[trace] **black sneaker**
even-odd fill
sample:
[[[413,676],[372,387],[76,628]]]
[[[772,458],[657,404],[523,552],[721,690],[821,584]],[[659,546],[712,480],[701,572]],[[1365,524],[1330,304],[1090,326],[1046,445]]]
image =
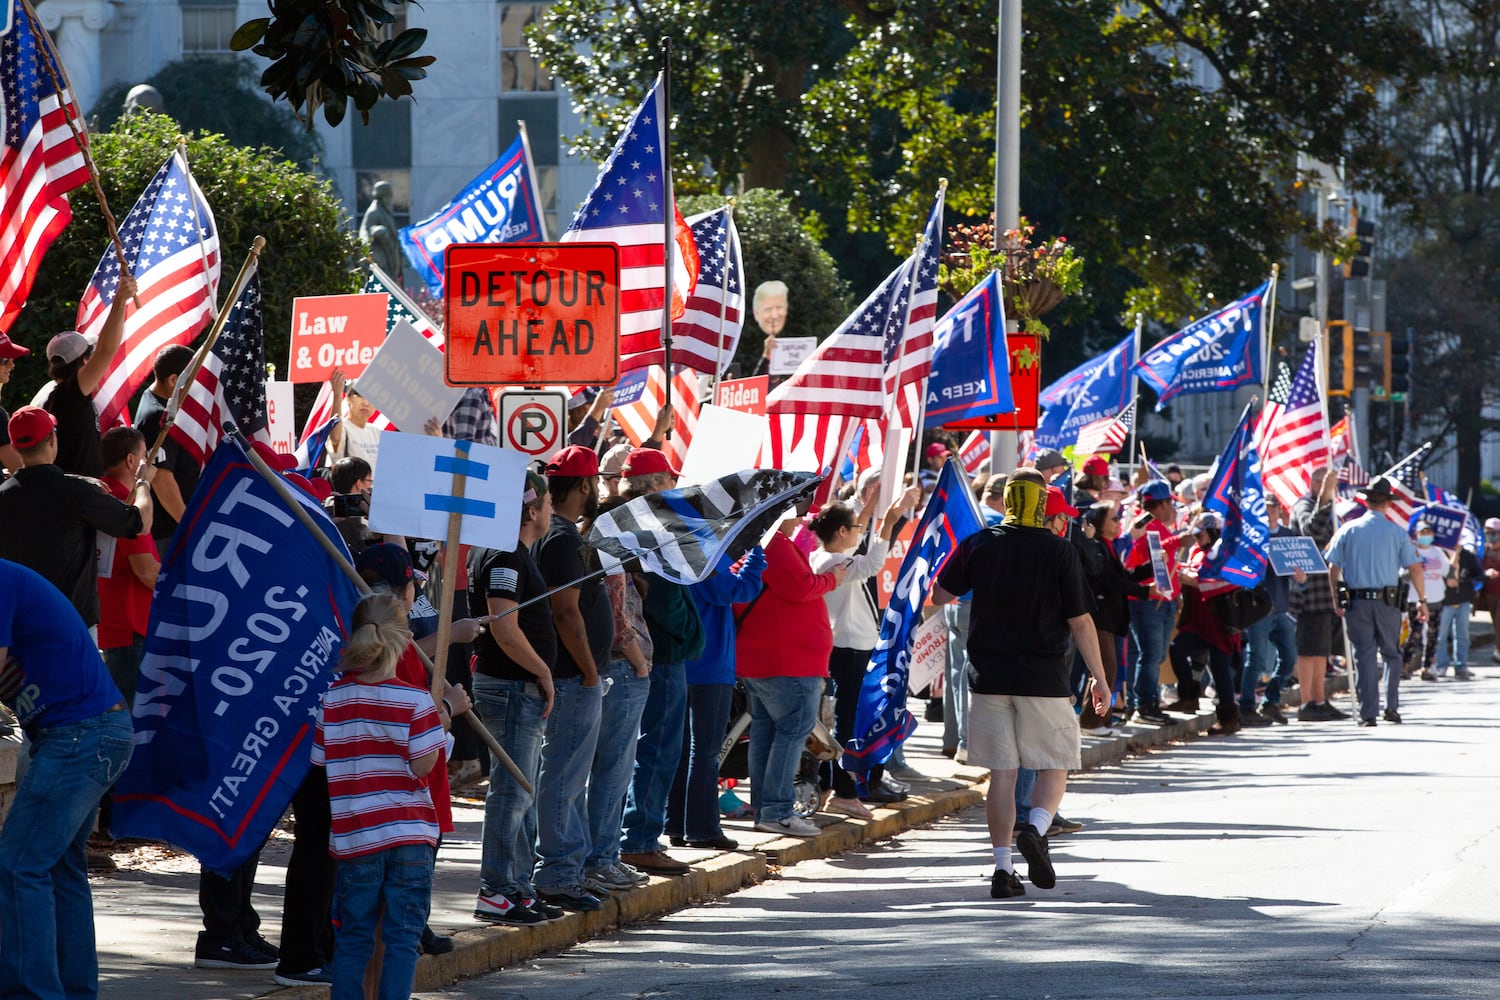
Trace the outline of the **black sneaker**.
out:
[[[569,889],[548,890],[539,890],[540,900],[573,912],[594,912],[602,909],[602,901],[596,896],[580,886]]]
[[[1383,711],[1383,716],[1384,721],[1394,724],[1398,724],[1402,723],[1402,719],[1399,713],[1395,709],[1388,708]]]
[[[1331,702],[1325,700],[1319,704],[1319,710],[1324,713],[1327,719],[1335,721],[1346,720],[1350,718],[1349,714],[1344,712],[1333,706]]]
[[[420,940],[421,952],[430,955],[441,955],[451,953],[454,948],[454,942],[452,936],[438,935],[428,926],[424,926]]]
[[[1279,706],[1270,702],[1264,702],[1259,709],[1259,714],[1279,725],[1286,725],[1290,722]]]
[[[522,905],[540,915],[547,921],[554,921],[564,919],[568,913],[563,908],[556,906],[534,897],[528,897],[521,900]]]
[[[1253,710],[1251,711],[1241,711],[1239,720],[1241,728],[1258,728],[1272,726],[1273,722],[1271,718]]]
[[[280,950],[268,941],[257,932],[252,932],[246,939],[246,943],[250,950],[257,953],[279,961],[280,957]]]
[[[195,951],[194,967],[201,968],[254,970],[274,970],[279,961],[251,948],[248,944],[238,940],[228,944],[216,945],[206,942],[201,931]]]
[[[991,878],[991,888],[990,893],[992,898],[1001,899],[1021,896],[1025,894],[1024,887],[1017,875],[1012,871],[1005,871],[997,868]]]
[[[283,986],[318,985],[330,985],[332,981],[331,971],[322,967],[316,967],[312,969],[300,972],[284,972],[278,971],[274,974],[273,978],[276,983]]]
[[[1048,889],[1055,887],[1056,881],[1046,837],[1032,825],[1028,824],[1017,836],[1016,846],[1028,863],[1028,879],[1039,888]]]
[[[1358,721],[1357,725],[1362,728],[1373,728],[1377,726],[1377,720],[1373,718],[1363,719]]]
[[[498,892],[488,893],[481,891],[477,899],[473,914],[476,919],[490,923],[501,923],[519,925],[532,925],[545,922],[545,918],[517,900],[504,893]]]
[[[1058,834],[1074,833],[1080,831],[1085,827],[1083,823],[1068,819],[1059,814],[1055,814],[1047,834],[1048,838]]]

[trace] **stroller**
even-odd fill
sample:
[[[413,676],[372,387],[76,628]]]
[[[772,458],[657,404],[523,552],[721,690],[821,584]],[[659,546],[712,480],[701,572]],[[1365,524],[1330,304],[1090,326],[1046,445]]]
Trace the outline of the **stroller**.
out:
[[[822,762],[836,759],[841,749],[821,717],[807,738],[794,783],[794,815],[806,819],[816,814],[820,802],[819,771]],[[719,754],[719,774],[721,778],[748,779],[748,754],[751,717],[749,696],[743,684],[737,683],[733,692],[729,726]]]

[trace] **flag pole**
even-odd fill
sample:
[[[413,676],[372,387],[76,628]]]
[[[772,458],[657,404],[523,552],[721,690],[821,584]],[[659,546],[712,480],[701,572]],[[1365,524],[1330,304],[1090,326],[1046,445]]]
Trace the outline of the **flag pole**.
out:
[[[718,328],[718,349],[714,372],[711,381],[711,398],[717,399],[717,388],[725,368],[725,326],[727,317],[728,271],[730,261],[726,260],[725,285],[721,299]],[[728,243],[728,234],[733,230],[733,210],[737,200],[731,196],[726,203],[726,243]],[[743,275],[739,279],[743,284]]]
[[[218,310],[207,335],[188,365],[180,375],[163,415],[162,424],[155,439],[147,453],[149,462],[161,448],[174,422],[183,400],[190,390],[198,373],[219,336],[228,318],[250,278],[257,270],[259,256],[266,244],[264,236],[256,236],[232,287],[231,292],[222,309]]]
[[[118,231],[117,223],[102,189],[99,172],[80,127],[78,119],[77,96],[68,80],[66,69],[49,34],[42,25],[29,0],[20,0],[20,4],[26,15],[34,36],[44,51],[43,67],[54,89],[58,94],[63,114],[88,170],[93,191],[101,209],[109,238],[114,247],[119,264],[123,272],[132,275]],[[140,306],[138,294],[132,298],[138,310]],[[64,90],[70,98],[66,101],[61,100]]]
[[[368,253],[363,261],[368,267],[371,274],[379,281],[404,309],[426,322],[435,329],[440,328],[430,315],[409,297],[399,282],[382,269]]]
[[[528,179],[532,188],[531,192],[533,201],[538,209],[538,221],[540,228],[541,242],[547,242],[547,236],[545,214],[538,184],[536,171],[534,166],[527,128],[524,119],[518,119],[519,134],[522,144]]]
[[[1275,327],[1274,316],[1279,269],[1279,262],[1272,264],[1271,275],[1265,303],[1262,310],[1262,330],[1263,389],[1261,394],[1267,399],[1272,378],[1270,364]]]
[[[455,598],[457,570],[461,550],[460,533],[471,442],[463,439],[455,439],[455,455],[452,465],[452,506],[449,511],[442,578],[440,582],[439,616],[431,686],[434,703],[440,703],[446,683],[446,669],[450,640],[452,615]]]
[[[665,195],[663,234],[664,264],[663,287],[664,294],[661,335],[666,385],[664,406],[670,412],[673,406],[672,393],[671,326],[672,294],[674,274],[675,224],[676,211],[670,160],[671,145],[670,108],[670,81],[671,39],[669,35],[661,40],[662,67],[658,83],[660,95],[659,109],[663,176]],[[671,439],[672,429],[670,425],[664,431],[664,440]]]
[[[1131,469],[1129,479],[1133,480],[1136,474],[1135,451],[1136,453],[1137,431],[1140,420],[1140,412],[1134,412],[1132,419],[1129,450]],[[1136,316],[1134,339],[1134,357],[1139,361],[1141,346],[1141,340],[1143,325],[1143,313],[1138,312]],[[1133,386],[1130,406],[1136,406],[1139,398],[1139,376],[1132,374]]]
[[[901,385],[901,370],[908,344],[908,337],[912,308],[912,300],[915,294],[919,268],[914,267],[910,277],[911,287],[906,296],[905,311],[902,330],[902,342],[897,361],[895,383],[889,403],[891,413],[898,412],[897,406]],[[921,438],[925,412],[928,379],[924,377],[918,383],[919,399],[912,439],[912,473],[915,484],[919,478],[922,458]],[[948,178],[940,177],[937,210],[941,220]],[[940,223],[938,255],[941,256],[941,221]],[[882,486],[882,500],[888,486]],[[925,223],[922,238],[926,235]],[[917,247],[921,249],[921,237]],[[895,495],[900,496],[899,489]]]
[[[355,570],[345,550],[335,546],[292,494],[291,487],[280,474],[270,469],[261,457],[249,444],[234,424],[226,421],[224,428],[226,435],[233,437],[240,444],[252,466],[280,498],[284,505],[313,537],[356,588],[362,596],[371,594],[371,587]],[[524,790],[532,792],[531,784],[494,736],[472,712],[466,712],[461,715],[473,728],[480,739]],[[431,658],[413,642],[410,648],[414,649],[426,668],[441,678]],[[441,687],[437,699],[441,700]]]

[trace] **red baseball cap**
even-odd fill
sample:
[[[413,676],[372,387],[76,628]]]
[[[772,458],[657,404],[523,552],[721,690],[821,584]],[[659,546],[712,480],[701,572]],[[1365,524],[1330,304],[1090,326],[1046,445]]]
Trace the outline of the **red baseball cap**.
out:
[[[1050,518],[1060,514],[1065,514],[1071,517],[1078,517],[1079,510],[1068,503],[1062,490],[1055,486],[1049,486],[1047,493],[1047,500],[1044,514],[1044,518]]]
[[[658,449],[641,447],[632,450],[626,458],[621,469],[621,475],[626,478],[649,475],[656,473],[667,473],[673,476],[680,476],[680,470],[674,467],[664,453]]]
[[[1103,456],[1095,455],[1089,458],[1083,463],[1082,470],[1083,475],[1109,477],[1109,463]]]
[[[275,451],[270,445],[262,441],[256,441],[251,443],[254,451],[263,459],[270,468],[285,472],[297,468],[296,457]]]
[[[926,448],[924,452],[924,456],[929,459],[950,454],[949,450],[945,445],[940,442],[932,442]]]
[[[599,475],[599,462],[597,454],[591,449],[578,445],[571,445],[560,450],[548,461],[545,472],[549,476],[585,478]]]
[[[40,407],[29,405],[20,408],[11,415],[7,427],[12,444],[18,449],[29,449],[41,444],[54,432],[57,426],[57,420],[51,413]]]
[[[15,343],[4,333],[0,331],[0,359],[16,359],[30,353],[29,349]]]

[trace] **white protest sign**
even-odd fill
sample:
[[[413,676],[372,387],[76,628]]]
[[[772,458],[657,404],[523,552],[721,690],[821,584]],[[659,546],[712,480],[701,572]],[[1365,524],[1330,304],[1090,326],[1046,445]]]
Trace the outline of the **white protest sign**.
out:
[[[462,513],[460,539],[465,544],[511,550],[517,543],[528,456],[518,452],[427,435],[386,431],[382,436],[380,459],[372,493],[369,526],[373,532],[440,540],[446,538],[450,511]],[[453,497],[453,477],[458,470],[466,475],[463,498]],[[467,449],[467,459],[460,456],[461,449]]]
[[[357,391],[397,427],[409,433],[421,433],[429,418],[445,421],[464,392],[464,387],[449,386],[444,379],[444,361],[442,352],[405,320],[399,320],[357,380]]]
[[[269,380],[265,384],[269,441],[271,448],[278,453],[294,454],[297,443],[297,430],[294,411],[293,382]]]
[[[913,646],[909,676],[909,690],[914,694],[933,684],[946,669],[948,636],[943,614],[933,614],[920,623],[913,631]]]
[[[805,359],[811,355],[816,348],[817,342],[816,337],[777,338],[769,361],[768,372],[772,375],[789,375],[795,373]]]
[[[567,413],[568,394],[554,390],[507,390],[499,398],[498,417],[501,446],[521,452],[531,458],[547,459],[566,445]]]
[[[724,476],[755,467],[767,426],[767,417],[711,404],[704,404],[700,409],[690,446],[684,459],[679,485],[705,484]]]

